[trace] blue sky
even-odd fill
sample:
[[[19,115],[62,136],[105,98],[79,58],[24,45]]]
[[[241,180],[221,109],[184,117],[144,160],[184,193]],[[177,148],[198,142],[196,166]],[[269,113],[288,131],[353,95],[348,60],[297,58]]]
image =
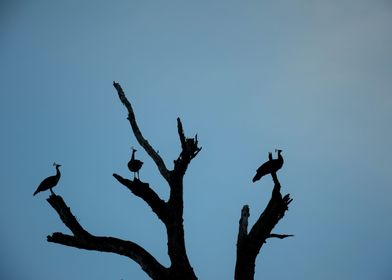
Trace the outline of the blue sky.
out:
[[[388,1],[208,1],[52,1],[2,0],[0,4],[0,124],[1,132],[0,159],[3,194],[0,198],[0,278],[12,280],[27,279],[148,279],[141,269],[129,259],[117,255],[79,250],[45,242],[46,236],[56,231],[69,232],[45,200],[49,194],[42,193],[33,198],[32,194],[41,180],[54,173],[53,160],[62,164],[62,177],[55,191],[63,197],[86,229],[97,235],[110,235],[138,242],[164,264],[168,264],[164,227],[144,203],[133,196],[110,175],[114,172],[131,177],[126,167],[132,146],[138,147],[112,84],[113,79],[120,82],[132,103],[142,131],[170,167],[180,149],[176,128],[176,116],[182,118],[186,134],[197,134],[203,150],[192,163],[185,179],[185,226],[188,255],[199,279],[233,279],[236,237],[241,206],[250,205],[250,221],[254,222],[270,196],[272,181],[269,177],[254,185],[251,181],[256,169],[276,147],[283,149],[285,164],[279,174],[284,193],[289,192],[294,199],[289,211],[274,232],[295,234],[295,238],[268,241],[258,258],[255,279],[391,279],[392,237],[391,171],[392,63],[392,4]],[[145,162],[140,174],[141,179],[149,182],[164,199],[169,191],[145,152],[139,149],[138,157]]]

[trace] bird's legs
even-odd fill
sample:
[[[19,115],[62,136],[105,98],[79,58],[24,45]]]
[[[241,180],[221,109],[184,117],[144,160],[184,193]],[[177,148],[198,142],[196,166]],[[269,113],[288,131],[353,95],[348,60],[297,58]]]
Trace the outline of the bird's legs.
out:
[[[51,187],[50,190],[50,191],[52,195],[56,195],[55,194],[52,189]]]

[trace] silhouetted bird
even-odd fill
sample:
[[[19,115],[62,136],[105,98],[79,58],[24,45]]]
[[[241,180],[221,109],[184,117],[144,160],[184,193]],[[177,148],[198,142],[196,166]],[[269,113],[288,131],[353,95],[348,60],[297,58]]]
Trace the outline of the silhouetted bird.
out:
[[[277,159],[273,159],[272,157],[272,153],[269,153],[269,161],[268,161],[263,164],[257,169],[256,174],[253,179],[252,181],[254,182],[259,180],[264,176],[271,173],[276,173],[282,166],[284,161],[282,156],[281,154],[282,150],[276,150],[274,151],[278,153],[278,157]]]
[[[128,167],[130,171],[134,173],[134,180],[135,178],[135,174],[137,174],[137,178],[140,179],[139,175],[139,171],[141,168],[143,164],[143,162],[139,160],[135,159],[135,153],[137,150],[132,147],[132,154],[131,159],[128,163]]]
[[[42,181],[33,195],[34,196],[38,193],[43,191],[50,190],[53,195],[54,193],[52,190],[52,188],[56,186],[61,176],[61,174],[59,168],[61,165],[54,163],[53,164],[56,168],[56,175],[50,176],[46,178]]]

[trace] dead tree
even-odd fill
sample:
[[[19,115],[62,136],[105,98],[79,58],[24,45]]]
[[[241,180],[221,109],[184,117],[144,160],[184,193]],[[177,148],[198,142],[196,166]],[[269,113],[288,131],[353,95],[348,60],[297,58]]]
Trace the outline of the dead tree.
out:
[[[237,240],[237,256],[235,270],[235,280],[254,280],[255,264],[256,258],[259,253],[261,248],[268,238],[278,238],[282,239],[293,236],[293,235],[271,233],[273,229],[288,209],[288,205],[293,201],[287,193],[283,198],[280,192],[281,186],[278,180],[276,173],[271,173],[274,182],[274,186],[271,198],[268,204],[251,229],[248,234],[248,225],[249,209],[248,205],[243,206],[239,223],[239,230]]]
[[[124,93],[119,83],[113,83],[120,100],[128,112],[128,119],[136,139],[155,163],[161,175],[167,182],[170,188],[168,201],[162,200],[149,184],[138,179],[131,180],[114,173],[113,176],[136,196],[144,200],[165,226],[167,235],[167,246],[170,263],[170,267],[165,267],[146,250],[134,242],[111,237],[93,235],[81,226],[61,196],[52,194],[47,200],[57,213],[62,221],[71,231],[72,235],[56,232],[51,235],[47,236],[47,241],[81,249],[109,252],[128,257],[134,261],[148,274],[151,279],[168,280],[196,280],[197,278],[187,256],[184,237],[183,216],[183,178],[190,163],[202,149],[198,145],[197,133],[194,138],[186,138],[181,120],[177,118],[178,133],[181,145],[181,151],[178,158],[174,160],[174,167],[170,171],[166,166],[162,158],[143,136],[139,128],[131,105]],[[249,212],[249,207],[245,205],[242,211],[237,246],[237,260],[235,274],[235,280],[248,280],[253,279],[255,262],[256,257],[266,239],[273,237],[284,238],[288,235],[270,234],[273,228],[283,216],[291,200],[288,195],[282,198],[280,191],[280,186],[276,174],[272,174],[275,184],[271,200],[262,214],[249,233],[247,233],[247,228]]]

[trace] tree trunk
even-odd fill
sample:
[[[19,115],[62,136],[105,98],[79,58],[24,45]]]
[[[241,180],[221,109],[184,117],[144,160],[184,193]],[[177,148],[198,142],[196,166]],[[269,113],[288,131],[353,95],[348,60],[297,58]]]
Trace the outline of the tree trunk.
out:
[[[144,137],[139,128],[131,104],[126,97],[120,85],[114,82],[113,84],[120,100],[128,112],[128,119],[134,135],[137,141],[155,163],[161,175],[166,181],[170,189],[169,201],[163,201],[149,184],[137,178],[133,180],[127,179],[115,173],[113,175],[116,180],[132,192],[136,196],[144,200],[158,218],[166,226],[168,255],[171,263],[169,267],[162,266],[149,252],[139,245],[131,241],[122,240],[114,237],[96,236],[84,229],[79,223],[61,196],[52,194],[47,200],[58,214],[64,225],[71,230],[72,235],[56,232],[47,237],[47,241],[81,249],[115,253],[130,258],[140,266],[151,279],[162,280],[197,280],[197,277],[191,265],[186,252],[184,227],[183,222],[183,178],[190,163],[202,149],[198,144],[197,134],[192,138],[186,138],[184,132],[181,120],[177,118],[177,126],[181,149],[179,156],[174,161],[174,170],[168,170],[163,159]],[[275,183],[270,201],[248,234],[248,226],[249,208],[246,204],[241,211],[237,244],[237,257],[234,280],[250,280],[254,278],[256,258],[262,246],[268,238],[285,238],[292,235],[270,233],[274,227],[284,215],[291,200],[288,194],[282,198],[280,191],[281,187],[276,174],[272,173],[272,177]]]
[[[275,184],[273,189],[271,198],[267,206],[251,229],[248,234],[248,227],[249,207],[246,205],[242,208],[237,241],[237,259],[235,269],[234,280],[254,280],[255,264],[257,256],[268,238],[278,238],[282,239],[293,235],[279,234],[275,234],[271,233],[275,226],[284,215],[285,211],[288,211],[288,206],[292,200],[287,193],[283,198],[280,192],[281,186],[275,173],[271,173],[272,177]]]

